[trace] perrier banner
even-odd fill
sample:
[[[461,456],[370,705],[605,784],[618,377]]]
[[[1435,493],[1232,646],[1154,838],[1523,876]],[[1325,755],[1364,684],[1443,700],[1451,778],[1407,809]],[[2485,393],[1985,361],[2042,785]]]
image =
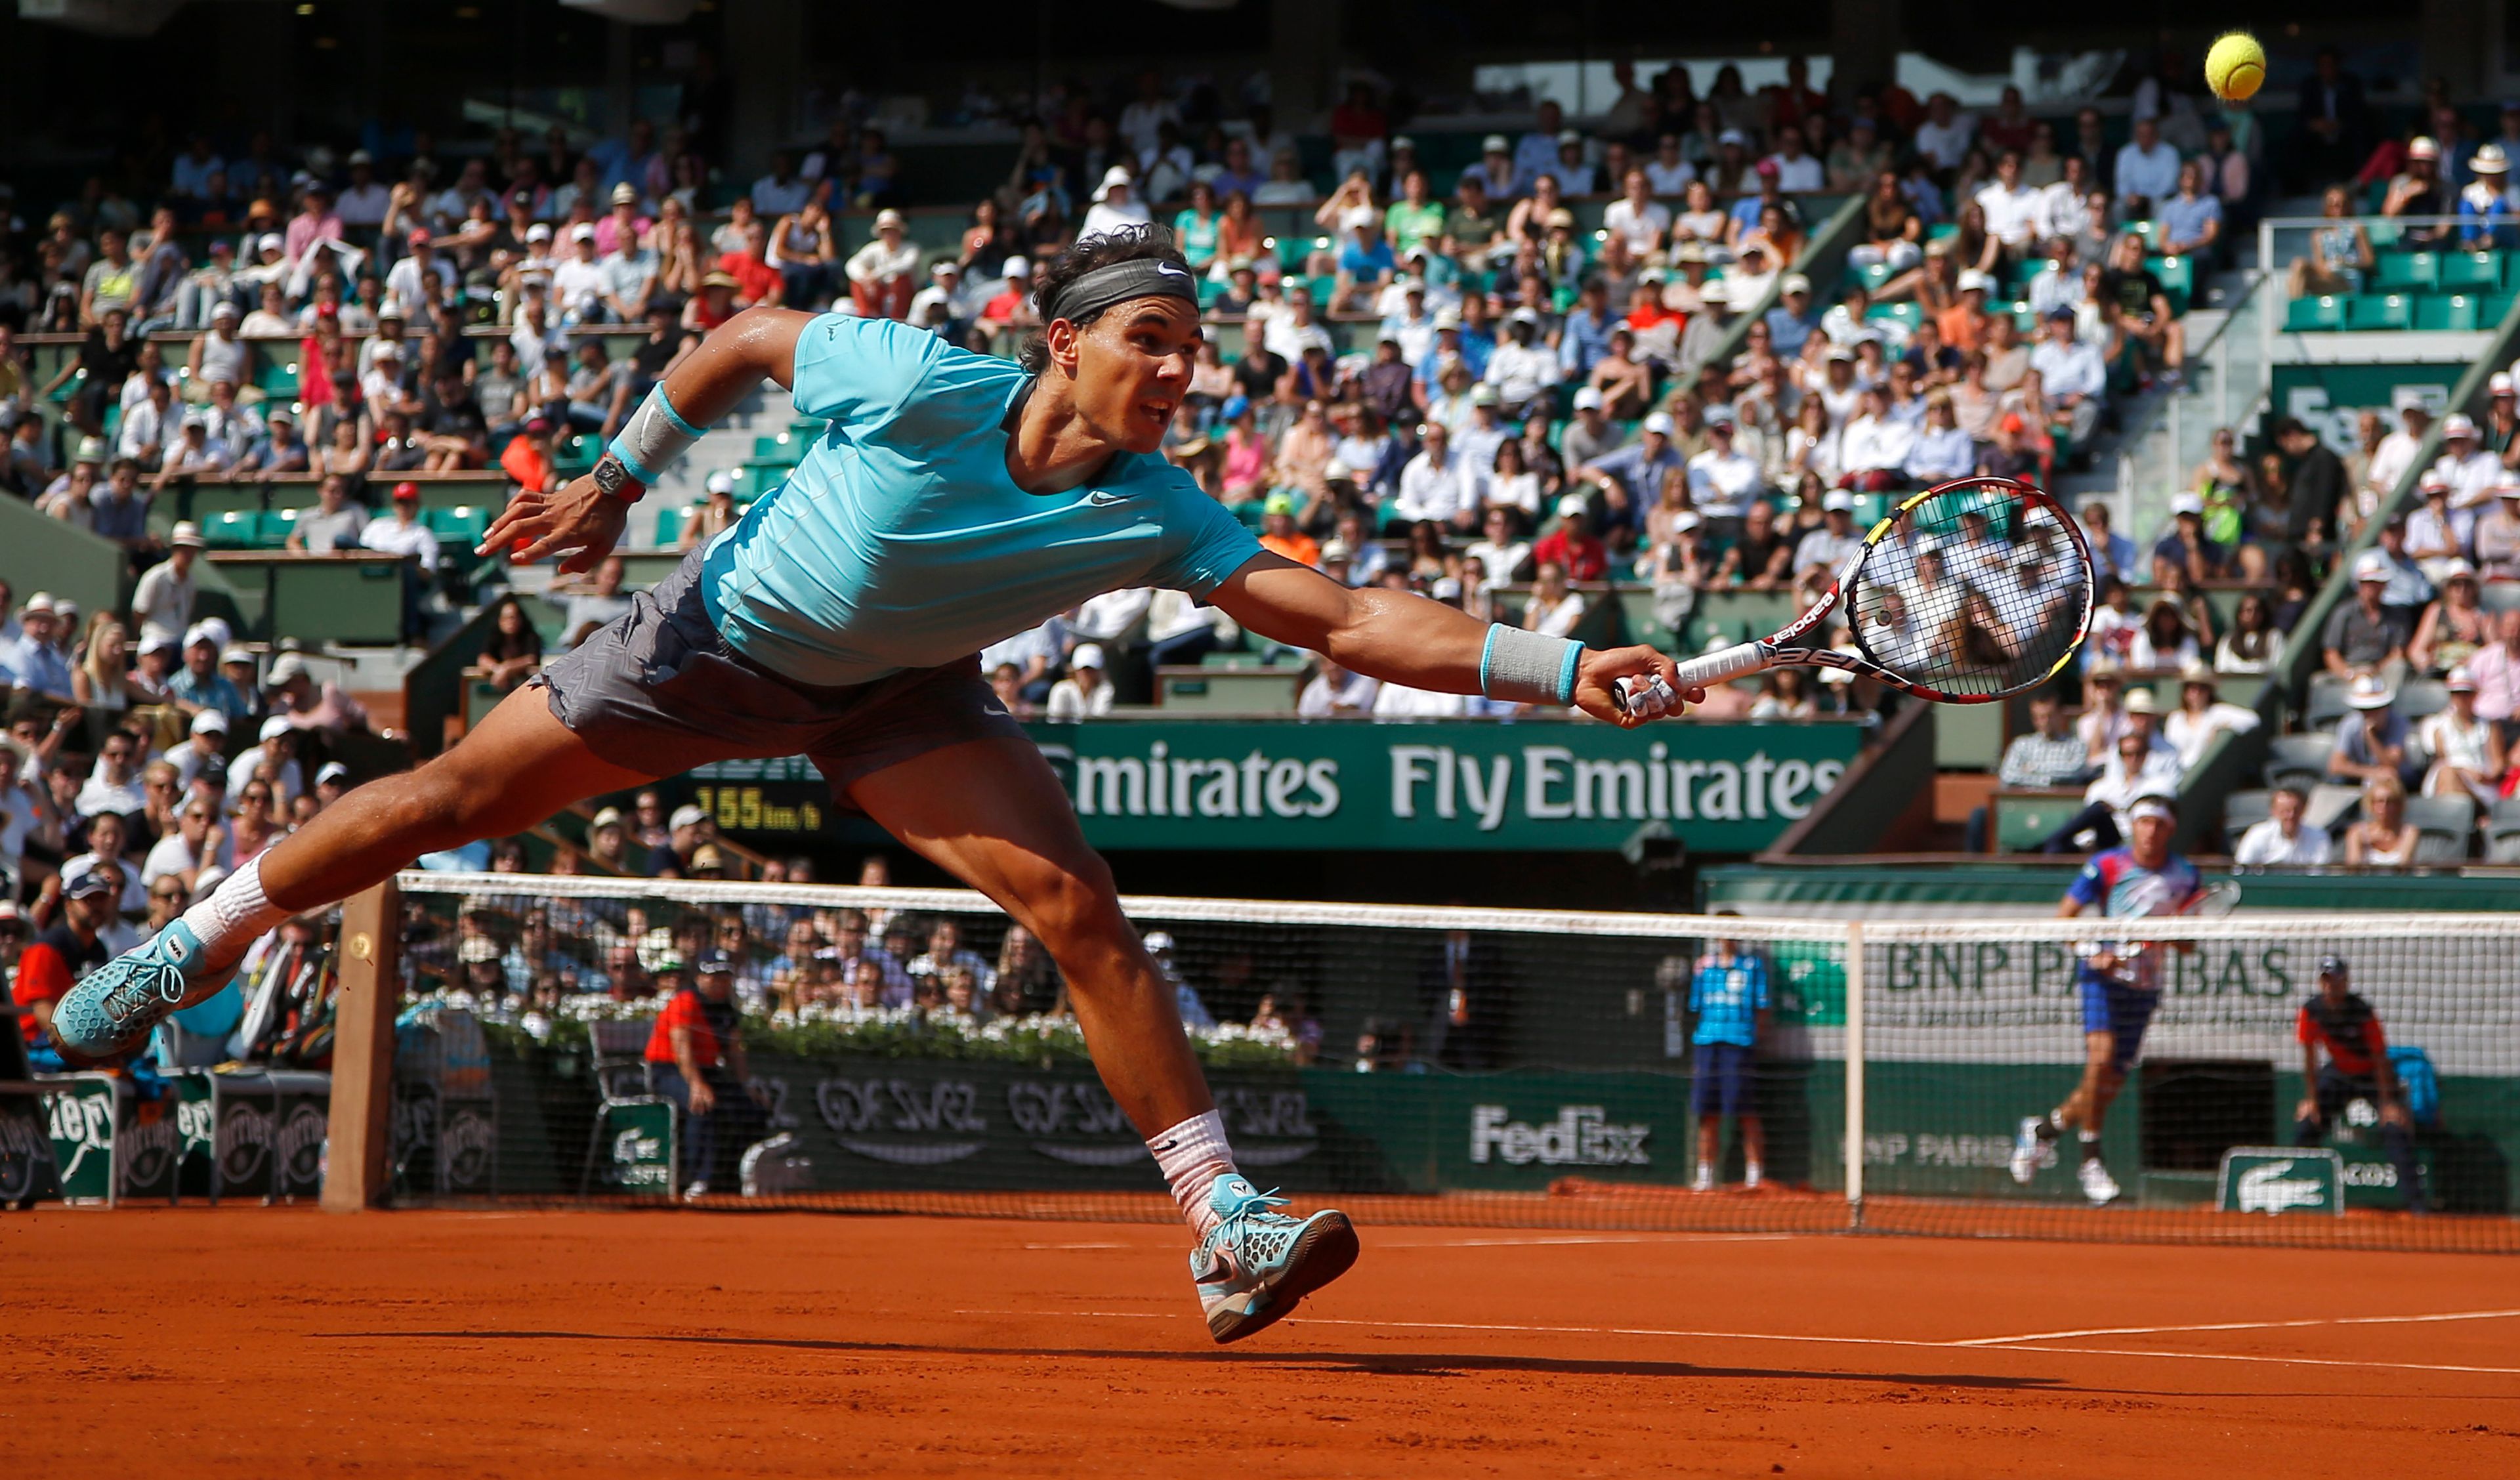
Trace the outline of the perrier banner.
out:
[[[1766,847],[1831,789],[1861,747],[1865,731],[1855,723],[1677,723],[1627,731],[1593,723],[1104,720],[1028,727],[1067,789],[1093,845],[1107,849],[1609,851],[1658,823],[1691,852],[1747,853]],[[731,832],[813,831],[825,821],[829,791],[808,762],[791,758],[716,764],[689,773],[694,799]]]

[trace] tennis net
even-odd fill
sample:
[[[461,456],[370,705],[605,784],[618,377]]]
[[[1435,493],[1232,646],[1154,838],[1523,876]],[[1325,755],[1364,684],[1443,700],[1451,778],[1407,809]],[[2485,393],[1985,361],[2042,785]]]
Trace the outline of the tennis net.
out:
[[[1242,1166],[1259,1182],[1388,1221],[1753,1231],[1851,1229],[2063,1237],[2520,1249],[2509,1165],[2520,1144],[2520,925],[2500,917],[2235,916],[2148,922],[2143,943],[2095,941],[2096,922],[2032,919],[1866,920],[1518,912],[1134,897],[1123,902],[1177,988]],[[405,1204],[485,1197],[1149,1219],[1174,1216],[1149,1157],[1096,1077],[1048,953],[972,892],[416,873],[403,875],[393,1194]],[[2096,1146],[2119,1195],[2091,1206],[2071,1128],[2014,1178],[2019,1125],[2066,1101],[2086,1061],[2084,962],[2113,944],[2120,975],[2157,982],[2148,1025]],[[730,964],[742,1072],[719,1075],[715,1110],[696,1119],[659,1091],[657,1007],[714,953]],[[2305,1087],[2299,1020],[2331,955],[2385,1027],[2397,1080]],[[1745,1188],[1755,1116],[1762,1186]],[[2323,1111],[2308,1133],[2295,1124],[2305,1094]],[[2432,1216],[2403,1212],[2418,1178]],[[1701,1167],[1699,1124],[1711,1111],[1717,1132]]]

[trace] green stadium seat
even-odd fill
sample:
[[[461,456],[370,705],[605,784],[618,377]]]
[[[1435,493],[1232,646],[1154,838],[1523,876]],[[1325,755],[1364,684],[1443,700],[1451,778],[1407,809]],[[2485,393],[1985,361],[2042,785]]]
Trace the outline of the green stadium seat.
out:
[[[2344,300],[2336,295],[2318,295],[2294,298],[2287,303],[2285,328],[2287,332],[2318,332],[2338,330],[2344,327]]]
[[[2408,331],[2411,326],[2411,299],[2405,293],[2364,293],[2354,295],[2347,300],[2345,326],[2350,332]]]
[[[477,546],[488,527],[490,516],[486,509],[473,506],[458,506],[450,508],[423,510],[424,523],[443,546],[459,546],[468,551]]]
[[[1849,282],[1860,284],[1869,292],[1876,292],[1896,275],[1896,270],[1886,263],[1873,263],[1859,267],[1850,267],[1847,277]]]
[[[2400,292],[2415,290],[2429,290],[2439,285],[2440,277],[2440,257],[2430,250],[2378,253],[2375,289],[2385,292]]]
[[[2504,269],[2502,255],[2489,251],[2449,253],[2442,257],[2437,286],[2447,291],[2475,290],[2491,290],[2500,285]]]
[[[790,470],[786,467],[773,467],[746,464],[741,471],[739,493],[745,498],[755,498],[768,493],[783,483]]]
[[[1923,320],[1920,304],[1911,301],[1872,305],[1867,314],[1868,322],[1895,321],[1912,331]]]
[[[284,548],[299,516],[300,510],[292,509],[261,512],[258,516],[257,543],[263,548],[272,549]]]
[[[258,548],[260,541],[260,512],[240,510],[219,513],[201,522],[205,546],[210,549],[243,550]]]
[[[2153,258],[2147,264],[2161,283],[2174,314],[2183,314],[2193,302],[2195,278],[2194,264],[2191,258],[2172,255]]]
[[[658,508],[654,531],[653,546],[660,549],[670,549],[679,544],[686,511],[682,507],[667,506]]]
[[[2415,299],[2412,328],[2419,331],[2472,331],[2479,328],[2480,299],[2470,292],[2428,295]]]

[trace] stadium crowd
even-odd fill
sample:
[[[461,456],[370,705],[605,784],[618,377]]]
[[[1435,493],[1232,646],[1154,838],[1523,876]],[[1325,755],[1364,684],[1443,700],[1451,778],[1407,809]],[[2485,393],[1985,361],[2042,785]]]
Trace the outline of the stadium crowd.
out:
[[[1814,89],[1798,62],[1776,86],[1618,68],[1618,97],[1589,122],[1543,102],[1525,130],[1488,135],[1461,168],[1430,167],[1392,96],[1360,83],[1328,117],[1327,157],[1270,113],[1152,75],[1038,100],[1000,187],[971,204],[952,248],[922,249],[901,208],[923,195],[878,128],[848,118],[746,183],[701,152],[695,129],[636,122],[623,135],[412,139],[393,155],[195,137],[133,179],[97,178],[37,221],[0,213],[0,486],[128,550],[141,576],[127,614],[0,594],[11,743],[0,749],[0,854],[14,900],[0,935],[44,932],[70,968],[110,954],[330,800],[347,773],[315,757],[366,718],[293,652],[258,653],[191,612],[202,531],[149,512],[182,486],[306,473],[321,483],[290,545],[381,550],[440,563],[437,543],[395,475],[497,468],[520,488],[560,481],[575,435],[605,436],[704,333],[756,303],[887,316],[1001,353],[1034,326],[1033,271],[1081,234],[1161,226],[1200,276],[1211,333],[1165,453],[1281,552],[1352,583],[1395,586],[1541,630],[1578,632],[1624,580],[1651,586],[1655,620],[1677,640],[1707,592],[1806,592],[1847,558],[1884,495],[1974,471],[2046,480],[2110,419],[2112,399],[2182,377],[2182,326],[2149,251],[2217,259],[2265,197],[2267,146],[2257,120],[2157,86],[2119,144],[2096,113],[2034,118],[2013,90],[1983,115],[1895,87]],[[2255,714],[2218,699],[2217,676],[2267,672],[2281,659],[2328,553],[2376,511],[2427,428],[2418,408],[2343,459],[2291,422],[2252,460],[2227,432],[2144,557],[2097,502],[2080,513],[2104,577],[2080,719],[2055,704],[2004,756],[2007,785],[2082,784],[2121,807]],[[2424,507],[2380,533],[2386,574],[2318,637],[2341,678],[2443,677],[2452,702],[2410,741],[2339,740],[2338,755],[2424,792],[2506,790],[2520,620],[2477,608],[2478,578],[2520,577],[2520,419],[2501,378],[2485,426],[2454,419]],[[993,962],[889,921],[742,913],[661,948],[633,919],[563,921],[528,910],[495,931],[453,921],[414,966],[522,1000],[627,988],[725,952],[747,1001],[1051,1010],[1058,1000],[1012,937]],[[1245,643],[1219,614],[1171,592],[1115,592],[989,650],[983,664],[1014,712],[1081,720],[1147,696],[1153,669]],[[554,866],[701,877],[736,871],[723,842],[642,800]],[[1479,714],[1496,705],[1376,685],[1324,663],[1302,692],[1303,714]],[[1796,719],[1875,698],[1783,672],[1717,695],[1707,714]],[[545,640],[512,595],[475,674],[513,688],[542,660]],[[1826,208],[1861,198],[1845,279],[1817,284],[1800,269]],[[627,603],[615,562],[572,598],[559,645],[574,642]],[[2390,179],[2426,177],[2446,151],[2366,138],[2345,130]],[[2492,178],[2495,156],[2440,118],[2452,184]],[[736,517],[738,489],[718,478],[682,529],[688,545]],[[38,381],[20,335],[77,335],[60,373]],[[2126,673],[2178,672],[2188,699],[2165,716]],[[2199,586],[2234,579],[2258,588],[2221,627]],[[526,944],[539,928],[601,948],[560,964]],[[254,958],[300,962],[315,927],[290,925]],[[260,350],[297,367],[290,379],[254,373]],[[865,241],[843,241],[839,222],[872,210]],[[600,329],[639,337],[617,357]]]

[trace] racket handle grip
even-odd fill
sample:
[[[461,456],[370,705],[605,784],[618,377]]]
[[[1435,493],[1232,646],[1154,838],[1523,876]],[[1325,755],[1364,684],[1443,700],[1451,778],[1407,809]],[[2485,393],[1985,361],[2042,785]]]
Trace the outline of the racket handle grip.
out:
[[[1739,645],[1677,665],[1678,686],[1683,689],[1706,687],[1769,667],[1770,658],[1766,645],[1760,641]]]

